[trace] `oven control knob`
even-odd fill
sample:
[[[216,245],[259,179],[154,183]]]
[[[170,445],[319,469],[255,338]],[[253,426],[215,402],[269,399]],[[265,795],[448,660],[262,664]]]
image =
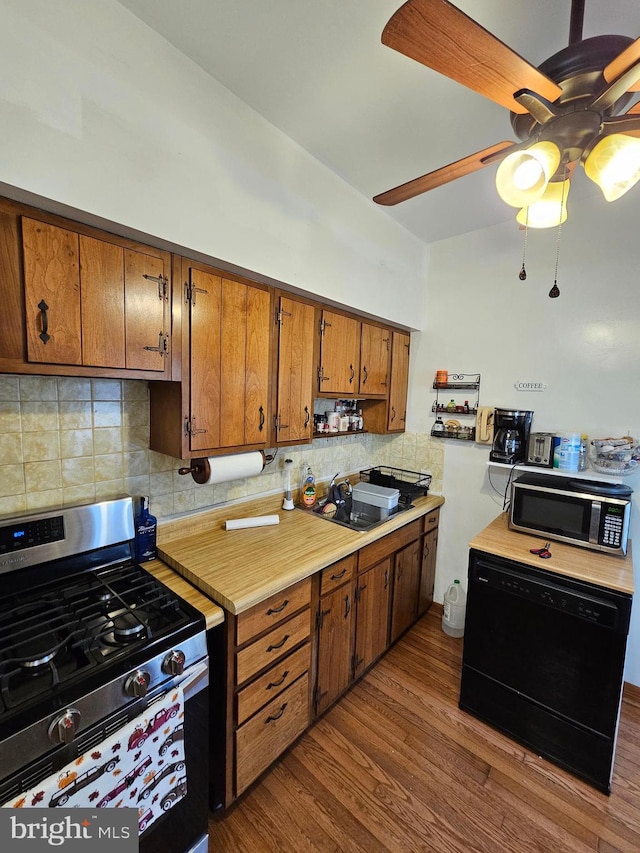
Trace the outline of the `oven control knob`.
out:
[[[183,675],[186,659],[185,654],[180,650],[172,650],[164,659],[161,668],[163,673],[171,675]]]
[[[149,685],[151,681],[151,677],[149,672],[145,670],[137,670],[128,677],[125,683],[124,690],[127,695],[134,698],[137,698],[146,696]]]
[[[50,738],[54,744],[68,744],[72,742],[80,724],[81,715],[79,711],[73,708],[68,708],[60,715],[54,718],[49,727],[48,733]]]

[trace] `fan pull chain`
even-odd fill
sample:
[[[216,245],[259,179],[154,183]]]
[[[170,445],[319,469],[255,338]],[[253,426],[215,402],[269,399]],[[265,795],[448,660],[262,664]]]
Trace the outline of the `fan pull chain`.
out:
[[[563,211],[564,213],[565,189],[567,168],[565,164],[565,169],[563,179],[563,186],[561,198],[559,222],[557,234],[556,245],[555,271],[554,276],[554,283],[548,294],[550,298],[556,298],[560,295],[560,291],[557,285],[558,270],[559,262],[559,255],[561,238]]]
[[[519,273],[519,279],[522,281],[526,280],[527,276],[525,265],[526,251],[527,247],[528,225],[528,205],[526,209],[524,231],[523,254],[522,263],[522,267]]]

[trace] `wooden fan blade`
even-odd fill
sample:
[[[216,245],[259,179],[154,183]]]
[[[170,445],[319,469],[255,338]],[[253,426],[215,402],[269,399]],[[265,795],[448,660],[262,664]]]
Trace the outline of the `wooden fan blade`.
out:
[[[640,60],[640,38],[638,38],[625,49],[606,66],[603,70],[603,75],[606,82],[610,83],[615,80],[634,65]],[[639,80],[629,87],[628,91],[640,91],[640,80]]]
[[[383,30],[382,40],[384,44],[481,94],[516,113],[526,113],[526,109],[512,98],[514,93],[522,89],[530,89],[553,103],[563,92],[559,86],[447,0],[408,0],[393,15]]]
[[[483,150],[389,190],[374,197],[372,201],[384,205],[393,205],[409,199],[456,179],[479,170],[485,166],[499,161],[513,151],[522,147],[521,143],[503,141]]]

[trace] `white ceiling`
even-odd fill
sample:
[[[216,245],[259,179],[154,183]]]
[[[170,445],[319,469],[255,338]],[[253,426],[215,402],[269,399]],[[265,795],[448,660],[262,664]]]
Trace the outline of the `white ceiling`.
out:
[[[382,28],[403,0],[151,0],[119,0],[125,6],[273,124],[369,199],[378,193],[503,140],[514,140],[507,110],[380,43]],[[393,207],[383,209],[426,243],[513,218],[514,212],[495,195],[495,165]],[[535,66],[568,44],[571,0],[455,0],[457,6]],[[601,34],[640,35],[640,3],[636,0],[586,0],[583,38]],[[599,192],[582,174],[573,183],[569,206],[586,193]]]

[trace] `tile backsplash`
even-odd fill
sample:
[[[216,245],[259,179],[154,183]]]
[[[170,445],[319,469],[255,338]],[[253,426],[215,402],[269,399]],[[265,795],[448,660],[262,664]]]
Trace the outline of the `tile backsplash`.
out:
[[[321,480],[374,465],[390,465],[433,474],[431,491],[441,493],[443,453],[442,442],[433,441],[428,434],[405,433],[397,436],[358,435],[319,439],[308,445],[281,448],[259,476],[208,486],[197,485],[190,475],[179,475],[178,469],[188,463],[150,450],[148,388],[146,381],[9,375],[0,373],[0,515],[99,500],[121,494],[150,495],[151,511],[161,519],[247,497],[281,491],[283,459],[293,458],[295,477],[307,463]]]

